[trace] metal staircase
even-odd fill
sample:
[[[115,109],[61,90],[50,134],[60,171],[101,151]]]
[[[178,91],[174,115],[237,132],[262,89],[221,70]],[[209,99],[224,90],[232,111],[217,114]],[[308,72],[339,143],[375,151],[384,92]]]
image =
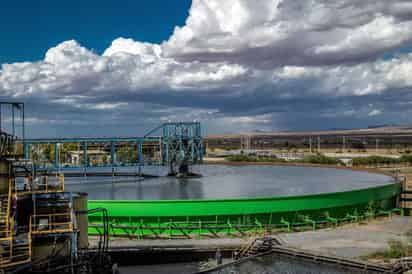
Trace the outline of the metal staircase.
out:
[[[17,240],[13,237],[4,238],[0,239],[0,269],[3,269],[27,263],[31,261],[31,243],[29,237],[24,240]]]
[[[12,196],[14,195],[14,191],[12,189],[13,184],[10,179],[8,189],[8,194],[0,195],[0,269],[2,269],[27,263],[31,261],[31,235],[27,234],[21,235],[17,238],[14,232],[14,225],[13,218],[11,213],[12,207]]]
[[[261,238],[256,238],[243,248],[238,254],[236,259],[253,256],[267,252],[271,251],[274,244],[279,244],[278,240],[271,237],[265,237]]]
[[[9,237],[10,228],[9,227],[9,212],[10,206],[9,195],[0,195],[0,239]]]

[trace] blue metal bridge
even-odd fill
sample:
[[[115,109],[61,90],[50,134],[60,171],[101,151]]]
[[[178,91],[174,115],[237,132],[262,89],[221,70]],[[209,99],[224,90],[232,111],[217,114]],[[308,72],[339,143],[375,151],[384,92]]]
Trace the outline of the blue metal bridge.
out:
[[[83,138],[55,138],[25,139],[19,141],[23,148],[24,159],[30,159],[34,164],[37,170],[60,170],[77,169],[118,167],[133,166],[141,168],[145,165],[166,165],[170,167],[170,172],[174,173],[176,167],[196,164],[201,162],[203,157],[203,147],[201,131],[201,126],[199,122],[178,122],[174,123],[164,123],[140,137]]]

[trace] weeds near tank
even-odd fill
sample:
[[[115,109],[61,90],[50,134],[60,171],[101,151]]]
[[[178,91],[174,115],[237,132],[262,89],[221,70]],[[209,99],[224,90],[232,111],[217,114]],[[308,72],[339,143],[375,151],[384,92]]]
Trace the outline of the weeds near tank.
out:
[[[226,157],[225,159],[229,161],[236,162],[270,162],[279,163],[286,162],[286,160],[280,158],[274,157],[262,157],[249,155],[241,154],[239,155],[234,155]]]
[[[305,156],[302,161],[298,160],[297,162],[300,162],[314,164],[336,165],[343,165],[343,162],[336,158],[332,157],[328,157],[322,154],[315,154],[317,155],[313,155]]]
[[[242,154],[229,156],[225,158],[227,161],[236,162],[255,162],[278,163],[299,163],[312,164],[335,165],[346,165],[342,161],[334,157],[329,157],[319,153],[314,155],[308,155],[298,160],[287,160],[275,157],[271,157],[251,155]],[[405,165],[407,166],[412,165],[412,155],[405,154],[398,158],[379,156],[374,155],[366,157],[357,157],[352,159],[351,162],[352,166],[368,166],[391,165]]]
[[[364,259],[375,260],[383,260],[384,262],[388,262],[392,259],[399,259],[399,258],[412,256],[412,230],[410,230],[404,235],[408,238],[407,239],[406,241],[397,240],[393,239],[389,240],[388,243],[389,248],[387,250],[381,251],[376,252],[365,257],[364,258]]]
[[[375,166],[383,164],[384,165],[388,165],[401,164],[408,165],[412,164],[412,155],[403,155],[399,158],[385,157],[381,156],[377,156],[373,155],[375,156],[353,158],[352,161],[352,165],[355,166]]]
[[[401,241],[397,240],[390,240],[388,241],[389,249],[385,252],[384,253],[385,257],[390,258],[396,258],[405,257],[409,255],[412,247],[410,243],[405,243]]]

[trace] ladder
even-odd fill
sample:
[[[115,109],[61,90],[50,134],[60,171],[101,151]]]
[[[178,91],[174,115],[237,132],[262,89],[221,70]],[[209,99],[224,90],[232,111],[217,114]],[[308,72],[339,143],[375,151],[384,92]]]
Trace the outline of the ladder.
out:
[[[2,269],[27,263],[31,261],[31,234],[23,235],[18,238],[15,237],[13,232],[14,228],[14,223],[10,213],[12,204],[12,196],[14,192],[12,190],[12,182],[10,179],[9,184],[9,189],[7,195],[0,195],[0,269]]]

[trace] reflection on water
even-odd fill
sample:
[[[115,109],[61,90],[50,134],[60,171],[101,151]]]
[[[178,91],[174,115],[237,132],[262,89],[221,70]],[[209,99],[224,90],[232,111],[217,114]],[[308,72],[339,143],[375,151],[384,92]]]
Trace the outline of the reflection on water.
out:
[[[285,196],[344,191],[382,185],[392,182],[393,179],[385,175],[363,172],[328,168],[273,166],[235,166],[213,165],[195,166],[193,171],[201,173],[204,177],[193,179],[179,179],[168,177],[163,177],[148,179],[123,178],[114,180],[110,177],[66,178],[66,187],[67,191],[85,192],[89,193],[89,199],[128,200],[202,199],[240,198]],[[145,167],[144,172],[148,174],[153,174],[164,176],[167,172],[166,168],[156,167]]]

